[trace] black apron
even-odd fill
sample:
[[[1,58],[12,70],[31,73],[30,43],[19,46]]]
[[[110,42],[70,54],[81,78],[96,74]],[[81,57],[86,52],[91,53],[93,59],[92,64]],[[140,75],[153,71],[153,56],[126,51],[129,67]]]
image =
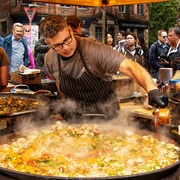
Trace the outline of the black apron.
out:
[[[76,79],[73,78],[69,75],[63,72],[60,61],[61,61],[60,57],[58,56],[59,69],[60,73],[60,89],[68,98],[72,100],[75,104],[71,105],[68,102],[69,106],[64,102],[67,106],[65,111],[74,115],[76,114],[77,119],[77,115],[92,114],[104,114],[109,120],[117,116],[116,111],[120,109],[115,92],[114,86],[113,82],[104,81],[94,75],[88,67],[80,52],[81,59],[85,69],[86,70],[80,78]]]

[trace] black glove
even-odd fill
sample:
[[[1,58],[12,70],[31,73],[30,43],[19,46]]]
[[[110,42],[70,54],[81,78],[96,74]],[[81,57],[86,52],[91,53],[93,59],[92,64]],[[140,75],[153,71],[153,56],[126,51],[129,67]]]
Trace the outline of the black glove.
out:
[[[155,90],[151,90],[148,94],[149,105],[154,106],[158,108],[164,108],[168,106],[168,97],[164,94],[162,92],[161,93],[159,89],[153,89]]]

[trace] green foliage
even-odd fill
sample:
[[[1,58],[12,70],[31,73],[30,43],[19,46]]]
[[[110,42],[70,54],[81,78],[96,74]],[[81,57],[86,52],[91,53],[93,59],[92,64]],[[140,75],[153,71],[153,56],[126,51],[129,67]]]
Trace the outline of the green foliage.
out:
[[[167,2],[165,2],[153,3],[149,4],[149,43],[151,44],[155,41],[157,40],[157,31],[161,29],[167,30],[172,27],[174,27],[177,22],[176,18],[177,18],[179,3],[178,5],[178,0],[171,0]]]

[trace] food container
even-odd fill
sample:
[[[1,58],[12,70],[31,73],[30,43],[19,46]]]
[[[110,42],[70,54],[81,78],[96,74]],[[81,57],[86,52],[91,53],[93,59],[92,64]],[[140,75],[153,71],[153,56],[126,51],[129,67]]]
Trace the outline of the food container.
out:
[[[26,85],[33,84],[40,84],[41,82],[41,76],[40,72],[39,74],[26,74],[13,72],[12,74],[11,72],[11,81],[19,84],[28,84]]]
[[[113,80],[115,87],[115,91],[117,95],[118,99],[118,100],[131,97],[134,95],[134,81],[129,77],[121,75],[115,75],[117,76],[113,76]]]

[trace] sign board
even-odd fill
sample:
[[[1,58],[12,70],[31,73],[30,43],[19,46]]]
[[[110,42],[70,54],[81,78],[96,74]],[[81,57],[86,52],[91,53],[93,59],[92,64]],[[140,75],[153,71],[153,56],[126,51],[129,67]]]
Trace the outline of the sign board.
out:
[[[39,28],[38,25],[33,25],[25,24],[24,27],[24,37],[27,41],[28,46],[30,47],[32,51],[34,51],[34,47],[36,43],[39,38],[38,36],[39,32]]]
[[[36,13],[36,8],[32,8],[24,7],[24,10],[28,18],[30,23],[31,23]]]

